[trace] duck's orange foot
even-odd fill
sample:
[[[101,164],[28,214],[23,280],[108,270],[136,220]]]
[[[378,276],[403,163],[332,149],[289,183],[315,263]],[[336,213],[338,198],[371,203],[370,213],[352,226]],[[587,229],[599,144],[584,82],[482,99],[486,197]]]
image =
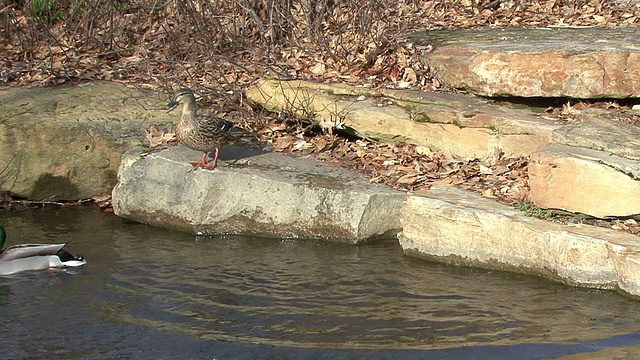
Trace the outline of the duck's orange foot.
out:
[[[195,170],[201,167],[204,168],[209,164],[201,161],[196,161],[198,162],[190,162],[190,164],[194,167],[194,171]]]
[[[217,148],[216,148],[214,153],[214,157],[211,163],[210,163],[203,165],[203,168],[207,169],[212,170],[217,167],[217,161],[219,153],[219,149]],[[206,158],[206,152],[204,157]]]
[[[211,170],[215,169],[217,165],[217,160],[216,162],[215,160],[210,163],[201,166],[205,169]]]
[[[190,162],[190,163],[194,168],[194,170],[198,169],[200,167],[206,168],[207,164],[208,166],[207,157],[207,152],[204,152],[201,160],[199,161],[194,162]]]
[[[207,152],[204,152],[204,153],[201,160],[196,162],[190,162],[194,169],[195,170],[201,167],[205,169],[212,170],[216,168],[217,164],[218,153],[218,149],[215,149],[215,152],[214,157],[211,163],[210,164],[207,160]]]

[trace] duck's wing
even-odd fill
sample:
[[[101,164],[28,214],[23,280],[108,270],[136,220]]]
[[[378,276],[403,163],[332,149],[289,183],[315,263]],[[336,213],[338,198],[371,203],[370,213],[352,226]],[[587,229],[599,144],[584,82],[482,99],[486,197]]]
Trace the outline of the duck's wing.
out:
[[[207,119],[207,126],[213,131],[221,133],[227,133],[233,135],[241,135],[246,133],[246,131],[240,127],[236,126],[236,124],[232,122],[219,117],[213,117]]]
[[[8,261],[0,261],[0,275],[8,275],[24,271],[35,270],[42,270],[47,269],[51,267],[60,261],[55,255],[48,255],[46,256],[32,256],[24,258],[19,258]]]
[[[11,261],[17,259],[39,256],[53,255],[57,253],[65,244],[23,244],[9,247],[5,251],[0,254],[0,262],[6,262]]]

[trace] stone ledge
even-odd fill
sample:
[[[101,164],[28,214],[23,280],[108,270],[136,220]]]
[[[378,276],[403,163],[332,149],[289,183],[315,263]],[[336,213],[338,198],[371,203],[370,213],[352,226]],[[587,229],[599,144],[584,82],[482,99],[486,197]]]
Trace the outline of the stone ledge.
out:
[[[202,234],[244,234],[283,237],[316,238],[357,243],[371,238],[396,235],[400,228],[399,213],[405,194],[382,185],[372,184],[363,176],[341,168],[310,159],[293,157],[280,153],[268,153],[242,148],[226,148],[222,150],[218,168],[212,171],[199,169],[194,171],[188,161],[198,159],[202,153],[178,146],[142,157],[139,150],[133,150],[124,155],[118,177],[119,181],[112,193],[114,211],[119,216],[160,227]],[[226,166],[225,161],[238,161],[233,167]]]
[[[487,96],[598,98],[623,98],[640,96],[640,67],[633,66],[640,61],[640,42],[635,28],[537,28],[498,28],[494,29],[452,30],[436,30],[414,33],[408,37],[417,44],[433,46],[433,51],[422,55],[440,80],[451,87],[464,89],[472,93]]]
[[[12,195],[38,201],[73,200],[88,198],[111,191],[116,182],[116,175],[123,152],[142,144],[145,137],[144,130],[152,124],[171,124],[174,119],[162,111],[151,111],[162,109],[167,100],[142,91],[111,82],[96,81],[89,83],[48,88],[0,88],[0,167],[4,169],[0,174],[0,188]]]
[[[530,110],[496,105],[482,99],[460,94],[449,94],[404,90],[384,90],[384,97],[371,96],[371,90],[338,84],[331,85],[300,81],[285,81],[264,79],[247,89],[247,98],[271,111],[290,111],[299,116],[314,115],[313,121],[324,123],[342,122],[345,127],[360,137],[389,142],[406,142],[469,159],[494,157],[497,152],[503,152],[506,157],[527,156],[542,146],[553,142],[553,131],[562,127],[561,122],[542,118],[532,114]]]
[[[200,159],[201,153],[180,146],[146,155],[137,150],[130,151],[122,158],[118,183],[113,193],[114,209],[118,215],[157,226],[190,232],[216,234],[257,234],[281,237],[301,237],[360,242],[380,236],[391,236],[405,226],[399,238],[407,254],[453,263],[537,274],[570,284],[611,289],[618,288],[640,297],[640,237],[590,226],[566,226],[524,216],[519,211],[478,195],[457,189],[436,187],[422,196],[409,196],[380,185],[370,184],[364,176],[322,162],[275,153],[264,153],[242,149],[222,149],[219,168],[213,171],[199,170],[194,172],[188,161]],[[17,134],[39,134],[38,140],[24,136],[17,143],[20,151],[32,151],[31,158],[24,157],[21,172],[39,165],[57,161],[63,153],[85,162],[87,172],[81,172],[74,167],[64,173],[71,179],[88,185],[103,184],[95,175],[105,169],[106,179],[115,176],[115,170],[89,161],[119,163],[122,149],[141,142],[143,129],[149,124],[171,119],[164,114],[152,113],[149,118],[135,117],[139,105],[122,109],[123,87],[103,82],[107,93],[104,97],[105,105],[93,105],[95,113],[75,107],[74,101],[91,104],[82,99],[92,92],[82,88],[16,89],[16,95],[4,96],[2,102],[0,113],[14,138],[5,136],[5,146],[11,145]],[[564,133],[556,141],[579,143],[603,138],[592,134],[609,134],[604,127],[588,130],[584,122]],[[614,163],[610,155],[599,162],[636,177],[639,172],[636,162]],[[476,109],[474,118],[465,118],[463,113],[471,108],[453,114],[467,126],[487,127],[487,123]],[[424,101],[420,92],[390,92],[397,103]],[[53,131],[62,131],[66,140],[43,150],[42,143],[50,144]],[[498,123],[499,131],[523,131],[524,126],[514,126],[505,119]],[[21,128],[27,121],[40,122],[47,126],[34,133]],[[98,141],[106,141],[110,156],[96,150]],[[545,139],[556,125],[544,127]],[[112,143],[100,138],[104,136],[124,141]],[[59,106],[58,96],[72,96]],[[225,166],[225,160],[238,160],[234,166]],[[431,105],[447,109],[439,99]],[[637,144],[631,144],[632,155],[637,153]],[[3,94],[13,94],[13,89],[2,89]],[[32,120],[33,114],[39,114],[43,120]],[[607,151],[623,153],[626,147]],[[85,130],[85,122],[96,126]],[[166,101],[156,99],[159,108]],[[499,108],[492,116],[501,117]]]
[[[615,113],[605,111],[598,109],[589,109],[582,112],[579,117],[578,121],[571,122],[554,131],[553,138],[554,142],[560,144],[569,146],[609,152],[623,158],[631,159],[636,161],[640,160],[640,127],[635,125],[624,123],[616,120],[614,115]]]
[[[529,175],[530,193],[529,198],[536,206],[546,209],[559,209],[576,213],[581,213],[600,218],[617,217],[626,217],[640,214],[640,164],[636,161],[625,159],[607,152],[560,145],[550,145],[532,154],[529,164]]]
[[[620,289],[634,296],[640,296],[640,237],[602,228],[585,225],[563,225],[525,216],[514,208],[496,203],[477,194],[446,186],[437,186],[427,192],[408,196],[402,208],[402,231],[399,235],[400,244],[406,254],[452,264],[471,266],[539,275],[571,285],[608,289]]]

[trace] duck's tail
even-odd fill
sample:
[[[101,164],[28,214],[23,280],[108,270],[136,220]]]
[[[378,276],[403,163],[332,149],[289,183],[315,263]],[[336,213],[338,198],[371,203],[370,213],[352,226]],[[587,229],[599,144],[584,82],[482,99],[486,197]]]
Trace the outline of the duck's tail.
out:
[[[86,264],[86,260],[84,259],[82,255],[79,255],[75,256],[63,249],[60,249],[59,251],[54,254],[59,258],[63,265],[64,266],[77,267]]]

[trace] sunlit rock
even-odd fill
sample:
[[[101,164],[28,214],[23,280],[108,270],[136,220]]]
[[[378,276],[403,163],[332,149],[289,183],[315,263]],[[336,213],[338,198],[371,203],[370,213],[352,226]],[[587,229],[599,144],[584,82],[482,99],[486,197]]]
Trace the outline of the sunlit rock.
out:
[[[144,156],[134,150],[125,155],[118,175],[119,181],[113,192],[113,207],[117,215],[156,226],[201,234],[255,234],[280,237],[315,238],[349,242],[359,242],[375,237],[395,235],[400,227],[399,212],[405,194],[382,185],[372,184],[363,176],[337,166],[306,158],[293,157],[280,153],[263,153],[258,150],[238,148],[225,148],[221,150],[217,168],[213,170],[194,169],[188,162],[199,159],[201,153],[179,146]]]
[[[640,295],[640,237],[589,225],[563,225],[527,216],[512,207],[500,204],[474,193],[447,186],[437,186],[426,192],[408,196],[402,210],[402,231],[399,235],[400,244],[407,255],[453,264],[519,272],[538,275],[568,284],[598,288],[613,289],[619,288],[633,295]]]
[[[145,129],[151,124],[171,124],[172,120],[163,111],[151,111],[167,100],[119,84],[106,82],[96,82],[88,84],[49,88],[0,88],[0,174],[1,190],[13,195],[39,201],[72,200],[87,198],[103,193],[109,193],[116,182],[116,173],[119,166],[122,153],[143,142]]]
[[[384,90],[383,97],[372,96],[372,90],[337,84],[328,85],[301,81],[284,81],[264,79],[247,90],[247,97],[269,110],[291,112],[308,120],[325,123],[333,122],[361,137],[390,142],[406,142],[468,159],[481,158],[491,158],[501,151],[505,157],[525,156],[553,141],[553,131],[561,127],[560,123],[534,115],[527,109],[496,105],[475,97],[466,95],[401,90]]]
[[[596,109],[589,109],[580,113],[577,121],[570,122],[558,129],[554,131],[554,141],[559,144],[575,147],[603,151],[628,159],[640,160],[640,127],[636,125],[624,123],[615,119],[617,113]]]
[[[482,96],[553,97],[588,98],[623,98],[640,96],[640,67],[636,66],[640,61],[640,41],[635,28],[572,28],[489,28],[464,30],[435,30],[415,33],[410,36],[414,43],[433,46],[433,51],[423,54],[424,58],[440,81],[452,87],[463,89]]]
[[[576,213],[581,213],[600,218],[613,217],[625,217],[640,214],[640,163],[614,155],[609,152],[559,145],[553,145],[542,149],[532,155],[530,160],[529,167],[530,200],[538,207],[549,209],[560,209]]]

